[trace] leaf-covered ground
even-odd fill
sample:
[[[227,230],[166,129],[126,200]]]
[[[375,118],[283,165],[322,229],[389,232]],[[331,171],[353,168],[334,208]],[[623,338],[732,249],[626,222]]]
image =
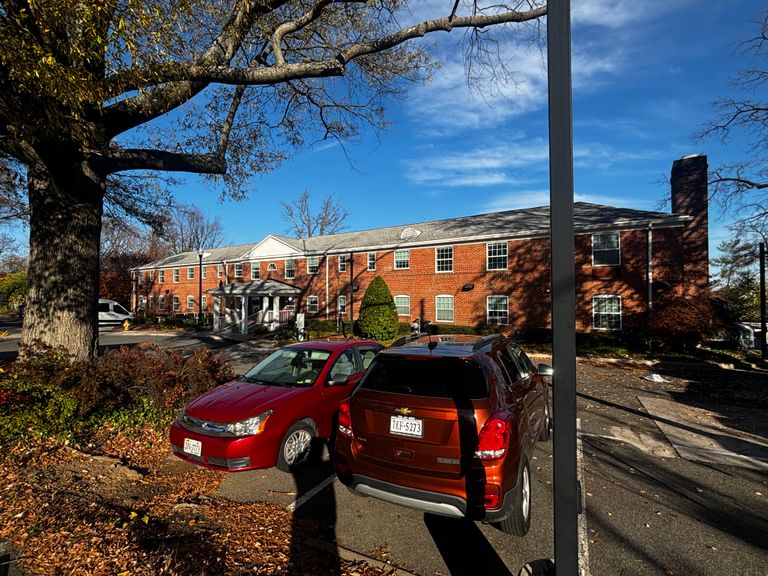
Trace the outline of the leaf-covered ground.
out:
[[[311,526],[312,519],[292,519],[289,511],[266,503],[237,503],[213,497],[224,473],[173,466],[164,433],[149,431],[133,434],[107,431],[95,455],[52,443],[33,443],[14,449],[0,464],[0,540],[10,543],[21,558],[19,566],[24,572],[39,575],[288,575],[292,574],[373,576],[388,573],[367,563],[342,560],[332,542],[318,545],[310,535],[322,533],[321,527]]]

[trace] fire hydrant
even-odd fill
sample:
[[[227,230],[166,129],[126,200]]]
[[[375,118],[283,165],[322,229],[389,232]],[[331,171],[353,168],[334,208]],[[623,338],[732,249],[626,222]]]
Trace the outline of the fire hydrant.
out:
[[[124,331],[125,331],[129,330],[130,324],[128,320],[127,319],[122,323],[122,327]]]

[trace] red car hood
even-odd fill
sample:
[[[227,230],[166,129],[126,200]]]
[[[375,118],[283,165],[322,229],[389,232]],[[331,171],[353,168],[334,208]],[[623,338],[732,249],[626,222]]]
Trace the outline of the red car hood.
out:
[[[188,415],[196,418],[214,422],[234,422],[258,415],[268,410],[273,409],[308,389],[282,386],[269,386],[246,382],[242,380],[235,380],[207,392],[193,400],[186,406],[185,411]]]

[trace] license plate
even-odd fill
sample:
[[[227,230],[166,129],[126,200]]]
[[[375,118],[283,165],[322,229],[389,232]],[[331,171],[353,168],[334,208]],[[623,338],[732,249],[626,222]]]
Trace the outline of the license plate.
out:
[[[183,451],[186,453],[199,457],[201,456],[202,448],[202,442],[189,438],[185,438],[184,442]]]
[[[397,435],[422,438],[423,434],[423,421],[414,417],[398,416],[391,416],[390,421],[390,433]]]

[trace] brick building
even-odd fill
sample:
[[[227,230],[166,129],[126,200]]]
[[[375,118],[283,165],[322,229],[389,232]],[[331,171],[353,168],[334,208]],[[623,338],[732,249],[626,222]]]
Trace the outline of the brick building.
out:
[[[319,319],[356,318],[366,287],[379,274],[388,284],[403,323],[419,317],[438,323],[465,325],[506,324],[513,330],[550,327],[550,238],[548,206],[299,239],[271,234],[258,243],[177,254],[133,270],[133,308],[152,314],[197,314],[200,309],[214,315],[215,327],[247,332],[249,326],[286,321],[298,311]],[[707,158],[702,154],[674,161],[671,182],[671,214],[575,202],[576,330],[623,330],[649,310],[661,290],[689,297],[708,293]]]

